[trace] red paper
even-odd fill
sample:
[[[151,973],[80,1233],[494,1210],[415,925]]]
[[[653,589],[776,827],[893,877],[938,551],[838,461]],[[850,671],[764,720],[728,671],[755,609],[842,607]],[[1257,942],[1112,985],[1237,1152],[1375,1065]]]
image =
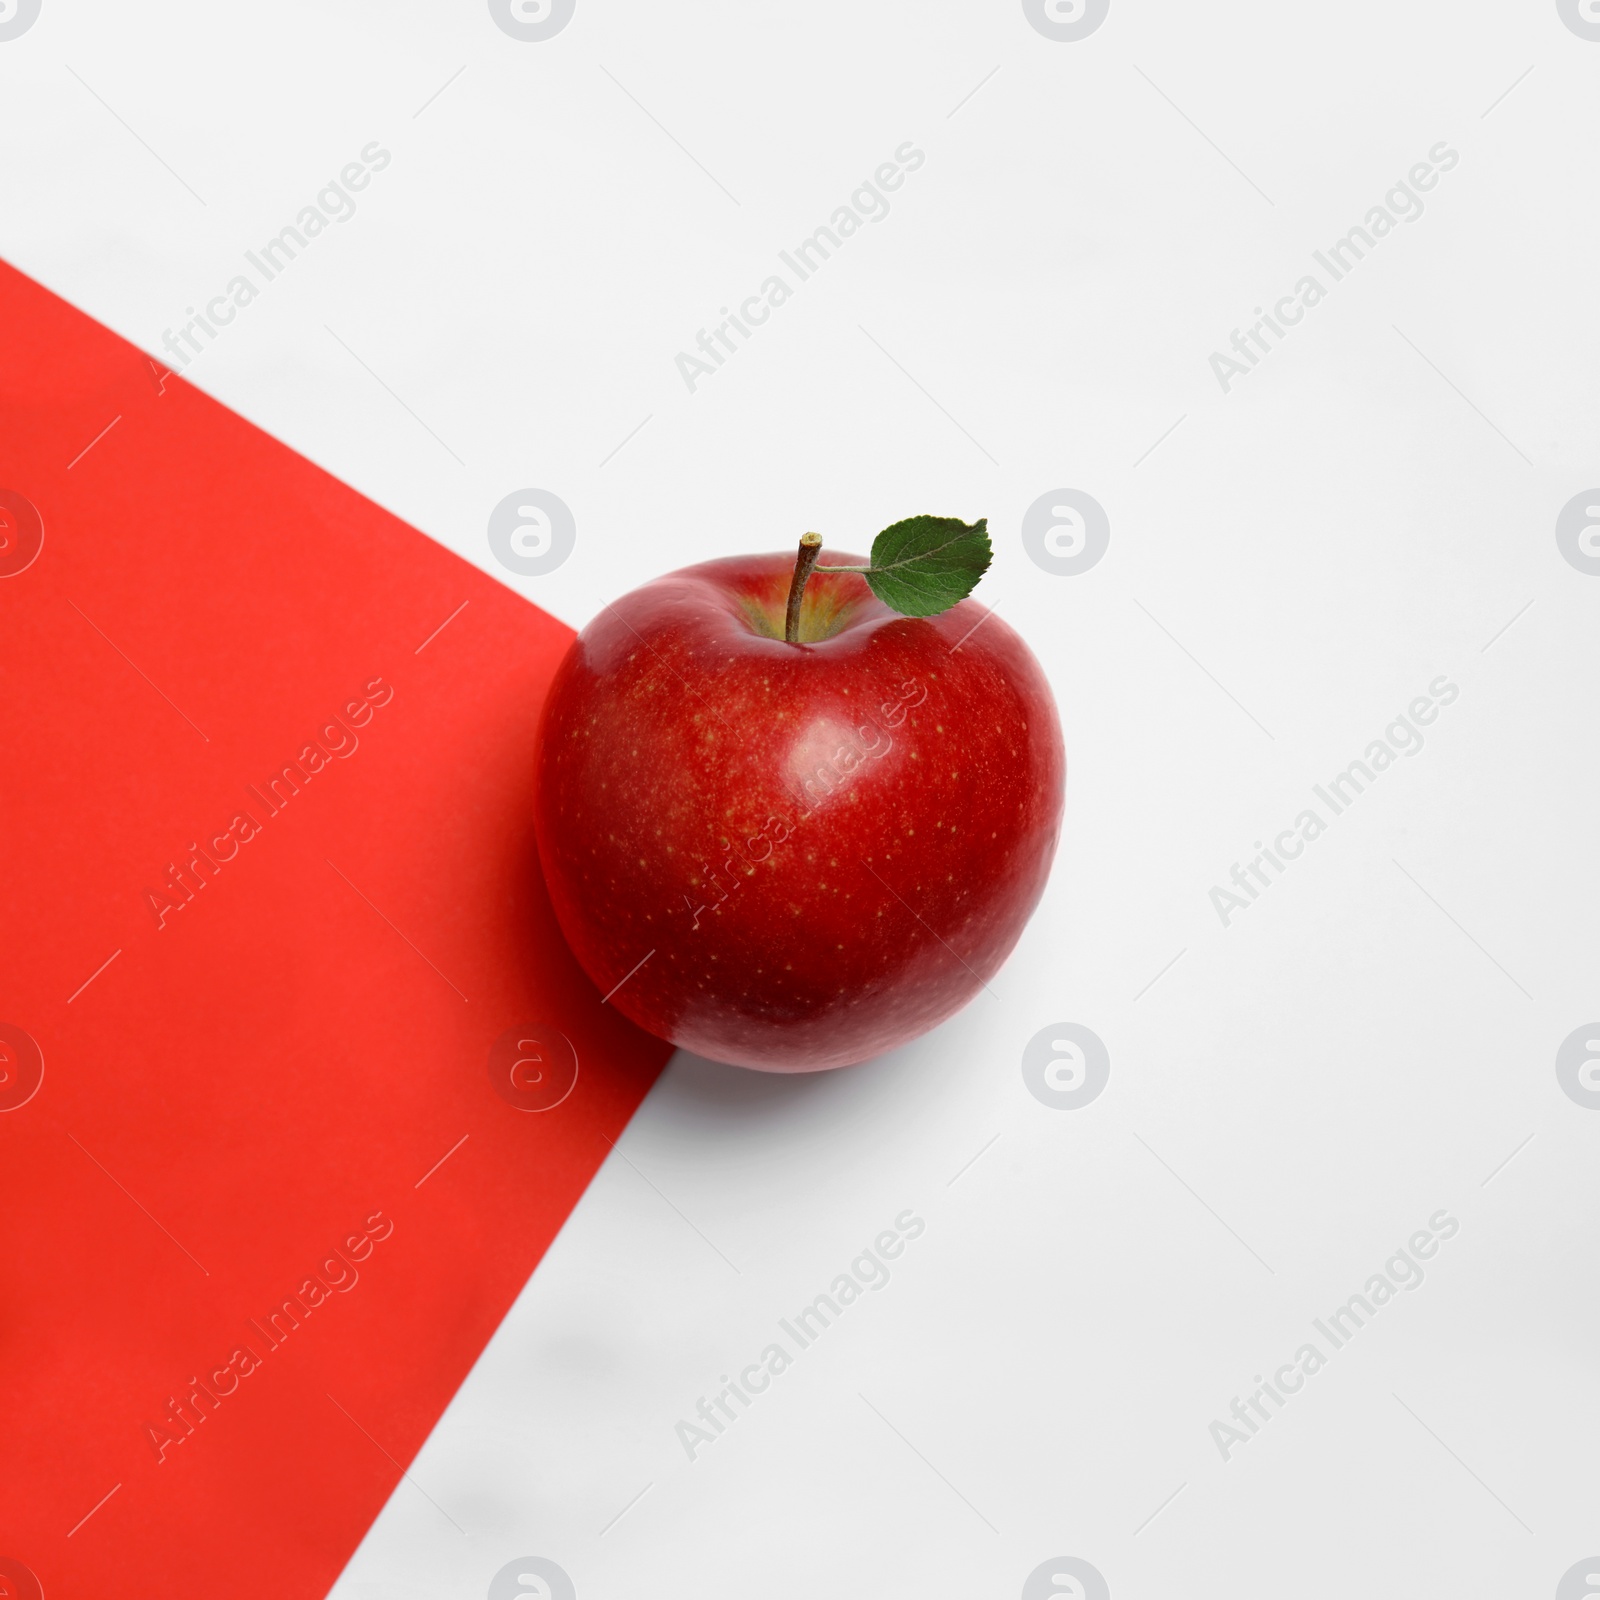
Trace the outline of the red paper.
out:
[[[0,1361],[8,1416],[0,1467],[0,1595],[95,1595],[320,1597],[334,1581],[655,1077],[669,1051],[605,1007],[562,943],[543,893],[530,824],[537,713],[570,631],[276,442],[21,275],[0,264],[0,724],[3,873],[0,967]]]

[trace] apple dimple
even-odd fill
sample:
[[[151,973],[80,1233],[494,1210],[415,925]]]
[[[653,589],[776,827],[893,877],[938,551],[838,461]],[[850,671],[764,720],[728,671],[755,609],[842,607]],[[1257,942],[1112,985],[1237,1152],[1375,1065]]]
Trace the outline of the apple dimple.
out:
[[[710,563],[684,574],[704,574],[702,592],[712,605],[729,608],[752,636],[777,643],[785,642],[785,615],[791,574],[788,565],[750,571],[731,580],[717,569],[727,563]],[[807,584],[799,609],[799,643],[807,645],[821,644],[870,619],[880,607],[864,580],[852,572],[816,573]],[[860,562],[860,557],[838,556],[840,562]]]

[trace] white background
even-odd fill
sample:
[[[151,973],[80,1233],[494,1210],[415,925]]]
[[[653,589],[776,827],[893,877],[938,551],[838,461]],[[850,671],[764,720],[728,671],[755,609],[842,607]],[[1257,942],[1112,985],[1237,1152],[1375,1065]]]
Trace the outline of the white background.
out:
[[[1599,479],[1594,160],[1600,55],[1547,4],[1113,3],[1092,38],[1052,43],[1011,3],[579,4],[558,38],[519,44],[478,4],[45,4],[36,26],[0,48],[0,254],[149,350],[374,138],[395,157],[360,198],[185,374],[232,407],[575,626],[636,581],[709,555],[785,547],[806,527],[862,551],[884,523],[918,511],[990,517],[998,555],[980,594],[1031,641],[1057,690],[1070,763],[1066,833],[1047,897],[990,997],[889,1059],[803,1082],[675,1058],[336,1588],[337,1600],[485,1596],[493,1573],[522,1554],[558,1561],[582,1597],[1018,1596],[1031,1569],[1058,1554],[1093,1562],[1115,1596],[1554,1595],[1561,1573],[1599,1547],[1595,1152],[1600,1120],[1557,1087],[1556,1046],[1600,1011],[1596,979],[1597,579],[1557,552],[1556,512]],[[673,1427],[908,1206],[927,1220],[884,1291],[868,1295],[693,1463]],[[672,360],[909,138],[927,164],[735,357],[690,395]],[[1426,1272],[1226,1463],[1207,1429],[1442,1206],[1461,1224]],[[1442,672],[1460,699],[1268,892],[1224,928],[1207,895]],[[1268,358],[1224,395],[1207,359],[1444,139],[1460,165]],[[527,485],[561,495],[578,521],[572,559],[542,579],[501,573],[484,537],[490,508]],[[1080,577],[1043,574],[1021,548],[1022,511],[1058,486],[1092,493],[1111,517],[1109,554]],[[1048,1110],[1022,1083],[1023,1044],[1061,1020],[1095,1029],[1111,1051],[1110,1086],[1084,1110]]]

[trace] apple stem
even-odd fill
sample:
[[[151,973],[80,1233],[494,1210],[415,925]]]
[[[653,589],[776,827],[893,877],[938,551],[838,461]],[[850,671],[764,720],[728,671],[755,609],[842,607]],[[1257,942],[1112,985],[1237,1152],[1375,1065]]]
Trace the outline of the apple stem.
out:
[[[788,597],[785,620],[785,642],[798,644],[801,603],[806,585],[820,555],[823,541],[820,533],[806,532],[800,539],[795,568]]]

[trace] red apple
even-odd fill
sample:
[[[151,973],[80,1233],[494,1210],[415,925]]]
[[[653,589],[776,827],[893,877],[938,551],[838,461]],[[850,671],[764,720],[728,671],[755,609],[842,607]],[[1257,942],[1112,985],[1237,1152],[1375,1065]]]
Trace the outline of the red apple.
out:
[[[1066,768],[1055,705],[1037,660],[1004,621],[968,599],[931,618],[897,615],[853,572],[818,570],[805,586],[796,643],[785,642],[785,608],[796,558],[781,554],[714,560],[649,582],[608,607],[581,633],[557,672],[543,718],[535,817],[538,847],[556,916],[577,958],[607,1001],[647,1030],[708,1058],[773,1072],[804,1072],[853,1064],[910,1041],[962,1007],[1001,966],[1041,896],[1059,835]]]

